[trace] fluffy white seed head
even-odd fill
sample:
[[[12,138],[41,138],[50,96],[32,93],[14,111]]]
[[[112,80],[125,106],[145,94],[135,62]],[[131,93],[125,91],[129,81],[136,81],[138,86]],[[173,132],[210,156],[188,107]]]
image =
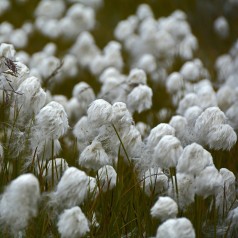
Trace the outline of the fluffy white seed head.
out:
[[[187,94],[186,94],[184,98],[180,101],[177,109],[177,113],[182,114],[180,115],[184,115],[185,111],[190,107],[194,106],[198,106],[199,104],[199,100],[198,96],[194,93],[189,93]]]
[[[80,165],[86,168],[96,170],[100,169],[102,166],[106,165],[111,164],[111,161],[109,157],[102,146],[102,145],[99,141],[95,140],[94,139],[91,144],[84,149],[80,155],[78,162],[79,164]]]
[[[194,82],[198,81],[200,77],[200,69],[196,64],[196,63],[192,61],[189,61],[185,63],[182,67],[180,71],[181,75],[183,76],[184,80],[190,82],[188,81]]]
[[[211,127],[209,132],[207,135],[207,144],[209,147],[209,148],[217,150],[229,150],[236,144],[237,140],[237,135],[231,126],[227,124],[221,124],[219,125],[215,125]]]
[[[215,167],[216,166],[209,166],[200,172],[200,173],[195,179],[195,191],[197,195],[202,196],[205,198],[211,195],[216,195],[219,189],[223,187],[223,179],[221,175]]]
[[[91,103],[87,111],[88,117],[88,119],[92,126],[99,127],[105,124],[106,124],[110,123],[112,115],[112,105],[106,101],[102,99],[97,99]]]
[[[224,39],[228,37],[229,35],[229,25],[225,17],[221,16],[217,18],[214,22],[214,27],[213,25],[215,33],[221,38]]]
[[[39,4],[38,4],[34,14],[35,14],[36,17],[41,17],[43,16],[47,18],[58,18],[62,17],[63,14],[65,10],[65,6],[66,8],[64,1],[60,0],[55,2],[49,1],[40,1]]]
[[[117,174],[115,170],[112,166],[108,165],[106,165],[104,166],[98,170],[98,179],[101,187],[103,191],[105,191],[113,189],[116,185],[117,178]]]
[[[11,44],[1,43],[0,46],[0,57],[5,57],[9,59],[14,60],[16,52],[13,45]]]
[[[178,206],[176,202],[173,199],[169,197],[159,197],[157,201],[156,202],[153,207],[152,207],[150,212],[152,217],[158,218],[162,221],[164,221],[171,218],[176,218],[176,217],[178,213]]]
[[[58,184],[55,192],[51,195],[52,201],[52,203],[58,207],[66,207],[68,208],[77,205],[81,204],[83,202],[87,195],[88,187],[88,176],[82,171],[74,167],[69,167],[71,168],[66,169],[63,175]]]
[[[142,69],[146,72],[152,74],[156,71],[157,65],[155,57],[151,54],[146,54],[142,55],[137,63],[137,67],[141,68]]]
[[[143,84],[144,85],[146,84],[147,78],[145,73],[144,70],[135,68],[131,70],[129,75],[127,79],[127,83],[131,85]]]
[[[35,119],[35,124],[33,127],[32,132],[33,136],[32,143],[33,148],[36,148],[41,141],[47,140],[58,139],[67,132],[69,126],[68,124],[68,120],[67,115],[62,105],[54,101],[52,101],[42,108],[36,116]]]
[[[188,137],[187,134],[188,123],[186,118],[182,116],[178,115],[177,115],[175,116],[174,116],[170,119],[169,124],[171,127],[175,129],[175,135],[181,142],[181,143],[183,146],[187,145],[188,140],[187,137]]]
[[[129,112],[125,103],[121,102],[117,102],[112,105],[112,123],[114,123],[116,125],[122,126],[126,125],[128,126],[132,124],[133,123],[133,119],[130,112]]]
[[[33,76],[26,79],[22,82],[18,88],[17,92],[22,93],[16,95],[16,104],[19,111],[19,119],[22,120],[31,118],[38,113],[43,106],[44,106],[46,99],[46,93],[41,87],[40,81],[35,77]]]
[[[153,13],[152,10],[148,4],[140,4],[137,9],[136,14],[139,19],[142,20],[146,19],[148,17],[153,17]]]
[[[192,175],[180,173],[177,173],[176,176],[177,182],[178,194],[177,196],[176,181],[174,177],[172,178],[173,182],[171,181],[169,182],[168,195],[174,199],[177,203],[180,209],[185,210],[186,210],[187,207],[194,202],[195,191],[194,180],[194,176]]]
[[[148,147],[153,150],[154,148],[159,142],[163,136],[168,135],[175,135],[175,129],[171,126],[169,124],[163,123],[161,123],[152,129],[148,137],[146,138],[147,144]]]
[[[95,100],[95,95],[93,90],[88,84],[84,82],[79,82],[81,83],[76,84],[73,89],[73,97],[76,97],[82,107],[86,109],[90,103],[94,100]]]
[[[173,73],[169,75],[166,81],[166,87],[167,91],[171,94],[176,93],[178,91],[183,90],[184,86],[184,83],[183,78],[181,74],[177,72],[173,72]]]
[[[238,129],[238,119],[237,115],[238,111],[238,103],[236,102],[226,111],[226,115],[228,119],[228,123],[236,130]]]
[[[205,169],[208,166],[213,165],[213,159],[210,153],[206,150],[200,145],[196,143],[193,143],[185,147],[178,161],[177,168],[178,173],[182,173],[194,175],[199,175],[201,171]]]
[[[166,191],[167,191],[168,187],[168,178],[163,172],[160,168],[151,168],[146,171],[145,172],[142,177],[141,187],[143,188],[145,193],[149,196],[152,194],[161,194]]]
[[[152,97],[153,93],[151,88],[145,85],[140,85],[136,87],[129,93],[129,94],[127,98],[127,104],[129,109],[132,113],[136,111],[137,111],[140,113],[145,110],[150,109],[152,105]]]
[[[85,31],[86,32],[82,32],[77,38],[74,44],[71,48],[70,50],[71,54],[75,55],[75,56],[77,59],[79,64],[83,67],[89,67],[90,64],[94,58],[98,55],[99,55],[100,51],[96,45],[95,44],[93,37],[90,33]]]
[[[170,219],[166,221],[161,225],[159,227],[157,231],[156,238],[183,238],[195,238],[195,232],[192,223],[186,218],[180,218],[176,219]]]
[[[224,85],[218,90],[216,95],[218,107],[223,111],[225,112],[235,101],[236,99],[236,94],[234,89],[226,85]]]
[[[197,119],[195,124],[195,128],[194,129],[198,137],[199,143],[206,145],[207,144],[208,136],[208,135],[211,130],[212,126],[218,125],[226,123],[226,117],[224,113],[217,107],[209,107],[202,113],[200,115]]]
[[[19,231],[23,231],[27,227],[29,220],[36,216],[38,211],[38,204],[40,197],[40,192],[39,183],[36,177],[32,174],[25,174],[21,175],[11,182],[4,192],[1,198],[0,205],[0,220],[1,224],[10,228],[13,234],[17,234]]]
[[[167,168],[176,167],[178,160],[181,155],[183,151],[183,147],[181,145],[180,141],[175,137],[171,135],[167,135],[163,136],[157,145],[154,149],[153,158],[153,164],[159,167],[163,168]]]
[[[89,224],[88,220],[82,211],[79,207],[72,207],[72,208],[64,210],[64,211],[59,217],[59,219],[57,224],[58,230],[61,235],[62,238],[78,238],[84,236],[88,231],[89,233]]]

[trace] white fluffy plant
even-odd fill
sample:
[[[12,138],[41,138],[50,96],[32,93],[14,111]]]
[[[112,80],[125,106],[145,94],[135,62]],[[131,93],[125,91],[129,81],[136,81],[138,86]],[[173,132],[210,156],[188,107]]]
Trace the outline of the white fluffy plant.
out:
[[[115,170],[112,166],[108,165],[104,165],[106,166],[101,167],[97,172],[98,179],[100,186],[103,191],[111,190],[112,189],[116,186],[117,178],[117,174]]]
[[[57,186],[55,191],[50,194],[50,199],[51,197],[50,203],[53,207],[62,208],[68,208],[82,204],[86,197],[87,197],[89,188],[89,178],[84,171],[82,171],[74,167],[68,167],[70,168],[66,169]]]
[[[226,123],[227,119],[224,113],[217,107],[209,107],[202,113],[200,115],[197,119],[195,125],[195,134],[196,132],[198,138],[198,142],[203,145],[207,145],[212,149],[218,150],[220,149],[225,150],[229,150],[233,147],[237,140],[237,136],[235,132],[231,126]]]
[[[178,213],[178,206],[177,204],[172,198],[168,197],[162,197],[161,195],[151,209],[151,216],[155,218],[159,218],[162,222],[168,219],[172,218],[176,218]]]
[[[38,210],[38,204],[40,197],[40,190],[39,183],[36,177],[32,174],[25,174],[21,175],[11,182],[5,190],[1,197],[0,204],[0,219],[1,229],[4,230],[7,228],[10,228],[11,233],[17,236],[19,232],[24,232],[28,225],[31,219],[37,216]]]
[[[64,210],[64,211],[59,217],[58,223],[57,224],[58,230],[61,235],[62,238],[78,238],[84,236],[88,231],[89,233],[89,224],[88,220],[82,211],[81,208],[76,206],[69,209]]]
[[[43,158],[41,159],[47,159],[52,157],[52,154],[55,155],[59,152],[60,148],[61,148],[58,139],[66,133],[69,127],[67,115],[62,105],[54,101],[52,101],[42,108],[36,116],[31,131],[31,148],[32,152],[37,154]]]

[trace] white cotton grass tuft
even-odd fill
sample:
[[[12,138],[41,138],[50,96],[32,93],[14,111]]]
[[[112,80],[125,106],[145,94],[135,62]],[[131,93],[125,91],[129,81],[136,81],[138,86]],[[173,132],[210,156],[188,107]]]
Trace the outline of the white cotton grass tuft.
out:
[[[153,93],[151,88],[146,85],[140,85],[136,87],[128,94],[127,99],[127,103],[129,110],[133,113],[136,111],[140,113],[143,111],[144,111],[151,108],[152,104],[152,97]]]
[[[173,129],[174,127],[175,132],[175,136],[180,140],[182,145],[184,146],[188,144],[188,136],[187,131],[188,127],[188,123],[186,118],[182,116],[178,115],[174,116],[173,115],[169,122],[169,124]]]
[[[154,166],[157,166],[164,169],[167,168],[176,167],[178,160],[183,151],[183,148],[180,141],[175,137],[171,135],[166,135],[164,136],[163,136],[157,145],[154,149],[153,158],[153,162]]]
[[[64,207],[69,208],[73,206],[80,205],[84,200],[87,197],[88,187],[89,180],[87,175],[82,171],[74,167],[68,167],[70,168],[66,169],[57,186],[56,191],[51,194],[51,201],[50,201],[54,207]]]
[[[146,144],[149,149],[153,150],[155,147],[159,142],[163,136],[168,135],[175,135],[175,129],[171,126],[169,124],[163,123],[161,123],[156,126],[157,127],[152,128],[149,135],[145,140],[146,140]]]
[[[186,218],[178,218],[176,219],[170,219],[161,224],[157,230],[156,238],[195,238],[195,232],[192,223]]]
[[[216,204],[218,208],[219,213],[222,214],[225,212],[228,212],[234,203],[236,199],[236,178],[233,172],[232,172],[225,168],[221,168],[219,172],[223,179],[223,186],[220,187],[216,195]]]
[[[194,202],[195,192],[194,180],[194,176],[192,175],[187,174],[183,173],[176,173],[176,181],[174,176],[173,179],[172,177],[173,181],[171,180],[170,179],[168,191],[168,195],[176,201],[180,209],[185,210],[186,210],[187,207]],[[176,182],[177,184],[177,189],[176,186]],[[177,190],[178,188],[178,192]]]
[[[100,169],[102,166],[111,164],[111,162],[112,162],[107,154],[104,149],[100,141],[94,140],[93,139],[92,143],[85,148],[80,155],[78,161],[79,165],[89,169],[96,170]]]
[[[237,136],[232,127],[227,124],[226,123],[227,119],[225,114],[217,107],[208,107],[197,119],[195,125],[195,129],[194,129],[198,139],[197,139],[200,144],[204,145],[208,145],[211,149],[215,149],[230,150],[232,146],[236,143],[237,139]]]
[[[58,230],[62,238],[78,238],[83,236],[88,232],[90,231],[89,227],[89,223],[88,220],[82,211],[80,207],[72,207],[72,208],[64,210],[64,211],[59,217],[58,223],[57,224]]]
[[[4,57],[9,59],[14,61],[16,52],[13,45],[12,44],[2,43],[0,45],[0,57]]]
[[[53,154],[49,152],[47,148],[51,149],[53,146],[57,153],[60,147],[58,139],[66,133],[69,127],[67,115],[62,105],[54,101],[51,101],[39,111],[35,118],[34,124],[32,128],[31,135],[32,135],[31,140],[31,147],[34,152],[37,148],[37,153],[45,155],[45,160],[49,155]],[[52,147],[52,143],[54,144]]]
[[[102,99],[97,99],[91,103],[87,111],[88,119],[92,126],[97,127],[99,127],[105,124],[110,123],[112,115],[112,105],[106,101]]]
[[[223,85],[217,92],[216,96],[217,100],[218,107],[223,111],[226,112],[227,109],[232,106],[236,99],[236,94],[234,89],[227,85]]]
[[[88,105],[93,101],[95,100],[95,95],[93,89],[88,84],[84,82],[79,82],[81,83],[76,84],[73,89],[73,97],[76,97],[81,107],[87,109]]]
[[[209,166],[202,170],[199,175],[196,176],[194,184],[195,184],[195,192],[196,194],[205,198],[206,198],[211,195],[216,195],[219,189],[223,187],[223,179],[221,175],[215,167],[216,166]]]
[[[127,83],[130,85],[136,85],[140,84],[145,85],[147,80],[146,73],[145,74],[144,70],[135,68],[131,70],[127,79]]]
[[[30,77],[29,77],[22,82],[16,91],[20,94],[15,95],[15,102],[18,110],[19,116],[19,120],[24,123],[26,123],[26,119],[28,120],[38,113],[43,106],[44,106],[46,99],[46,93],[41,87],[40,81],[35,77],[34,76]]]
[[[38,211],[38,204],[40,197],[40,190],[39,183],[36,177],[32,174],[23,174],[18,177],[10,183],[2,195],[0,202],[0,223],[3,229],[9,227],[12,233],[16,235],[17,233],[26,229],[28,224],[30,220],[37,215]]]
[[[2,144],[0,142],[0,161],[3,159],[4,155],[4,150]]]
[[[211,127],[209,132],[207,136],[207,145],[208,145],[210,149],[221,150],[229,150],[236,144],[237,140],[237,135],[234,130],[230,125],[226,124],[222,124],[218,125],[215,125]]]
[[[117,178],[117,174],[115,170],[112,166],[109,165],[105,165],[97,171],[98,179],[100,186],[103,191],[111,190],[112,189],[116,186]]]
[[[226,39],[229,35],[229,25],[225,17],[223,16],[218,17],[216,20],[215,20],[213,25],[215,33],[222,39]]]
[[[199,99],[197,95],[198,94],[193,93],[189,93],[184,96],[184,97],[179,103],[177,110],[176,110],[178,114],[183,115],[184,115],[185,111],[190,107],[194,106],[198,106],[199,104]]]
[[[178,206],[177,204],[172,198],[168,197],[164,197],[160,196],[152,208],[150,212],[152,217],[157,218],[159,218],[162,222],[168,219],[172,218],[176,218],[178,213]]]
[[[180,173],[190,174],[195,176],[200,174],[200,172],[206,168],[208,166],[214,165],[213,164],[213,159],[210,153],[206,150],[200,145],[196,143],[193,143],[185,147],[178,161],[177,167],[177,171]]]
[[[117,102],[112,105],[112,123],[114,123],[116,127],[117,126],[123,127],[130,126],[132,123],[133,125],[133,119],[131,114],[127,108],[127,105],[125,103],[121,102]]]
[[[146,170],[142,177],[141,181],[141,187],[142,187],[144,192],[149,196],[152,194],[161,194],[167,191],[168,187],[168,178],[163,172],[160,168],[151,168],[147,170]]]

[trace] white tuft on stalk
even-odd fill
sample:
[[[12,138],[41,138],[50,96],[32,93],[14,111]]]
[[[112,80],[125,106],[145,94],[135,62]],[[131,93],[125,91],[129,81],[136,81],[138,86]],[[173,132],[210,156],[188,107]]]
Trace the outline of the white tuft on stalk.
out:
[[[9,227],[12,233],[16,234],[20,231],[22,231],[27,228],[27,226],[30,220],[37,215],[38,211],[38,204],[40,197],[40,192],[39,183],[36,177],[32,174],[25,174],[21,175],[11,182],[4,192],[1,198],[0,205],[0,222],[3,227],[1,228]]]
[[[64,210],[64,211],[59,217],[58,223],[57,224],[58,230],[61,235],[62,238],[78,238],[84,236],[90,230],[89,228],[89,224],[88,220],[80,208],[81,207],[72,207],[72,208]]]
[[[176,219],[170,219],[166,221],[161,225],[159,227],[157,230],[156,238],[195,238],[195,232],[192,223],[186,218],[178,218]]]
[[[159,218],[162,222],[168,219],[172,218],[176,218],[178,213],[178,206],[177,204],[172,198],[168,197],[164,197],[160,196],[152,208],[150,212],[152,217]]]
[[[101,187],[103,191],[105,191],[113,189],[116,185],[117,178],[117,174],[115,170],[112,166],[108,165],[105,165],[97,171],[98,177],[99,182]]]

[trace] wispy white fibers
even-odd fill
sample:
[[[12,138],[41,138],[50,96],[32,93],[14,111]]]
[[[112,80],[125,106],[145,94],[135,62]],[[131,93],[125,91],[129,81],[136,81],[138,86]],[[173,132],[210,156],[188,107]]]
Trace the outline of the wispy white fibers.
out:
[[[4,155],[4,150],[2,144],[0,142],[0,161],[3,159]]]
[[[234,235],[236,235],[238,230],[238,207],[235,208],[229,211],[227,219],[228,223],[229,225],[230,223],[231,228],[231,232],[230,230],[229,234],[232,233]]]
[[[0,205],[0,220],[3,231],[7,227],[9,227],[12,233],[16,235],[19,231],[23,231],[27,227],[29,220],[37,215],[38,209],[38,202],[40,198],[40,192],[39,183],[36,177],[32,174],[23,174],[18,177],[10,183],[10,184],[5,190],[1,198]]]
[[[180,209],[184,210],[185,209],[192,203],[194,202],[195,191],[194,180],[194,176],[192,175],[180,173],[177,173],[176,176],[176,180],[173,176],[173,183],[171,180],[169,184],[168,195],[174,199],[177,203]],[[176,186],[176,181],[177,179],[177,183],[178,193],[177,195]]]
[[[154,169],[156,168],[149,168],[143,175],[141,181],[141,186],[144,190],[145,193],[149,196],[152,194],[161,194],[166,191],[167,191],[168,187],[168,178],[163,172],[160,168]]]
[[[74,167],[69,167],[64,173],[57,186],[56,191],[51,194],[51,199],[52,203],[58,207],[64,207],[68,208],[74,206],[79,205],[83,202],[87,195],[88,189],[89,179],[87,175],[82,171]]]
[[[188,123],[186,118],[182,116],[178,115],[174,116],[173,115],[169,122],[169,125],[176,130],[175,131],[175,136],[180,140],[182,145],[184,146],[188,144],[188,140],[189,141],[187,132],[188,128]]]
[[[168,197],[164,197],[160,196],[154,205],[151,209],[151,216],[157,218],[158,218],[162,221],[164,221],[171,218],[176,218],[176,217],[178,213],[178,206],[177,204],[172,198]]]
[[[95,57],[100,53],[100,51],[96,45],[93,37],[90,33],[85,31],[78,35],[78,36],[75,42],[71,48],[70,50],[71,54],[75,55],[80,66],[85,67],[89,67],[90,64],[94,58]]]
[[[80,208],[81,207],[72,207],[72,208],[64,210],[64,211],[59,217],[59,219],[57,224],[58,230],[61,235],[62,238],[78,238],[84,236],[88,231],[89,233],[89,223],[86,217]]]
[[[147,147],[151,150],[155,149],[154,148],[159,142],[163,136],[168,135],[175,135],[175,129],[171,126],[169,124],[163,123],[161,123],[156,126],[157,127],[152,128],[152,129],[149,135],[146,139],[146,143]]]
[[[187,94],[186,94],[184,98],[180,101],[177,109],[177,113],[183,115],[184,115],[185,111],[190,107],[194,106],[198,106],[199,104],[199,99],[197,95],[198,94],[193,93],[189,93]]]
[[[200,172],[200,173],[195,179],[195,193],[200,196],[202,196],[205,198],[211,195],[216,195],[219,189],[223,187],[223,179],[221,175],[215,167],[216,166],[209,166]]]
[[[46,94],[45,92],[41,87],[40,81],[35,77],[33,76],[24,80],[20,85],[17,90],[18,94],[15,95],[15,102],[17,107],[17,111],[19,114],[18,118],[19,122],[26,123],[27,121],[25,120],[28,120],[38,113],[43,106],[44,106],[46,99]]]
[[[58,144],[57,140],[63,135],[67,132],[69,126],[68,123],[67,115],[62,105],[54,101],[52,101],[49,103],[41,109],[37,115],[36,115],[34,124],[32,128],[32,133],[31,146],[33,151],[37,148],[37,153],[42,153],[44,150],[45,145],[50,144],[51,146],[53,140]],[[44,152],[47,154],[47,151]]]
[[[97,128],[91,127],[89,122],[87,116],[83,116],[75,125],[73,131],[74,136],[77,138],[77,145],[78,149],[80,152],[84,150],[86,147],[86,146],[90,145],[91,141],[93,141],[96,136],[98,133],[98,132]]]
[[[84,82],[79,82],[81,83],[76,84],[73,89],[73,96],[76,97],[81,107],[86,111],[87,108],[90,103],[94,100],[95,100],[95,95],[93,89],[88,84]]]
[[[225,150],[228,149],[228,150],[236,143],[237,137],[235,133],[232,128],[227,124],[226,123],[226,117],[224,113],[217,107],[208,107],[197,119],[195,125],[195,131],[197,135],[199,143],[203,145],[207,145],[212,148],[215,149],[221,149]]]
[[[151,88],[146,85],[140,85],[136,87],[128,94],[127,98],[127,102],[129,110],[133,113],[136,111],[140,113],[145,110],[150,109],[152,105],[152,97],[153,93]]]
[[[206,150],[200,145],[195,143],[193,143],[185,147],[178,161],[177,168],[178,173],[183,173],[193,175],[197,175],[208,166],[213,165],[213,159],[210,153]]]
[[[237,135],[234,130],[230,125],[226,124],[219,124],[221,125],[216,125],[212,126],[207,136],[207,143],[209,147],[209,148],[217,150],[230,150],[236,143],[237,139]]]
[[[180,141],[175,137],[171,135],[166,135],[164,136],[163,136],[157,145],[154,149],[153,158],[153,164],[156,166],[163,168],[167,168],[176,167],[178,160],[183,151],[183,147],[181,145]]]
[[[220,109],[225,112],[235,101],[236,99],[236,94],[234,89],[227,85],[223,85],[217,92],[216,96],[217,100],[217,103]]]
[[[105,191],[113,189],[116,185],[117,178],[117,174],[115,170],[112,166],[108,165],[105,165],[97,171],[98,177],[99,182],[101,187],[103,191]]]
[[[88,120],[91,124],[91,126],[98,127],[99,127],[110,122],[112,114],[112,105],[106,101],[102,99],[97,99],[91,103],[87,111],[88,116]]]
[[[219,188],[219,189],[216,195],[216,204],[219,210],[219,213],[222,214],[228,212],[236,199],[236,178],[234,174],[232,172],[225,168],[221,168],[219,172],[221,175],[223,179],[223,186]]]
[[[170,219],[161,224],[157,230],[156,238],[195,238],[195,232],[192,223],[186,218],[179,218],[177,219]]]
[[[102,166],[111,164],[111,162],[112,162],[102,146],[101,142],[96,140],[93,140],[92,143],[85,148],[80,155],[78,161],[79,165],[89,169],[97,170],[101,168]]]
[[[131,70],[127,79],[127,83],[130,85],[136,85],[140,84],[145,85],[147,80],[146,74],[145,74],[144,70],[135,68]]]

